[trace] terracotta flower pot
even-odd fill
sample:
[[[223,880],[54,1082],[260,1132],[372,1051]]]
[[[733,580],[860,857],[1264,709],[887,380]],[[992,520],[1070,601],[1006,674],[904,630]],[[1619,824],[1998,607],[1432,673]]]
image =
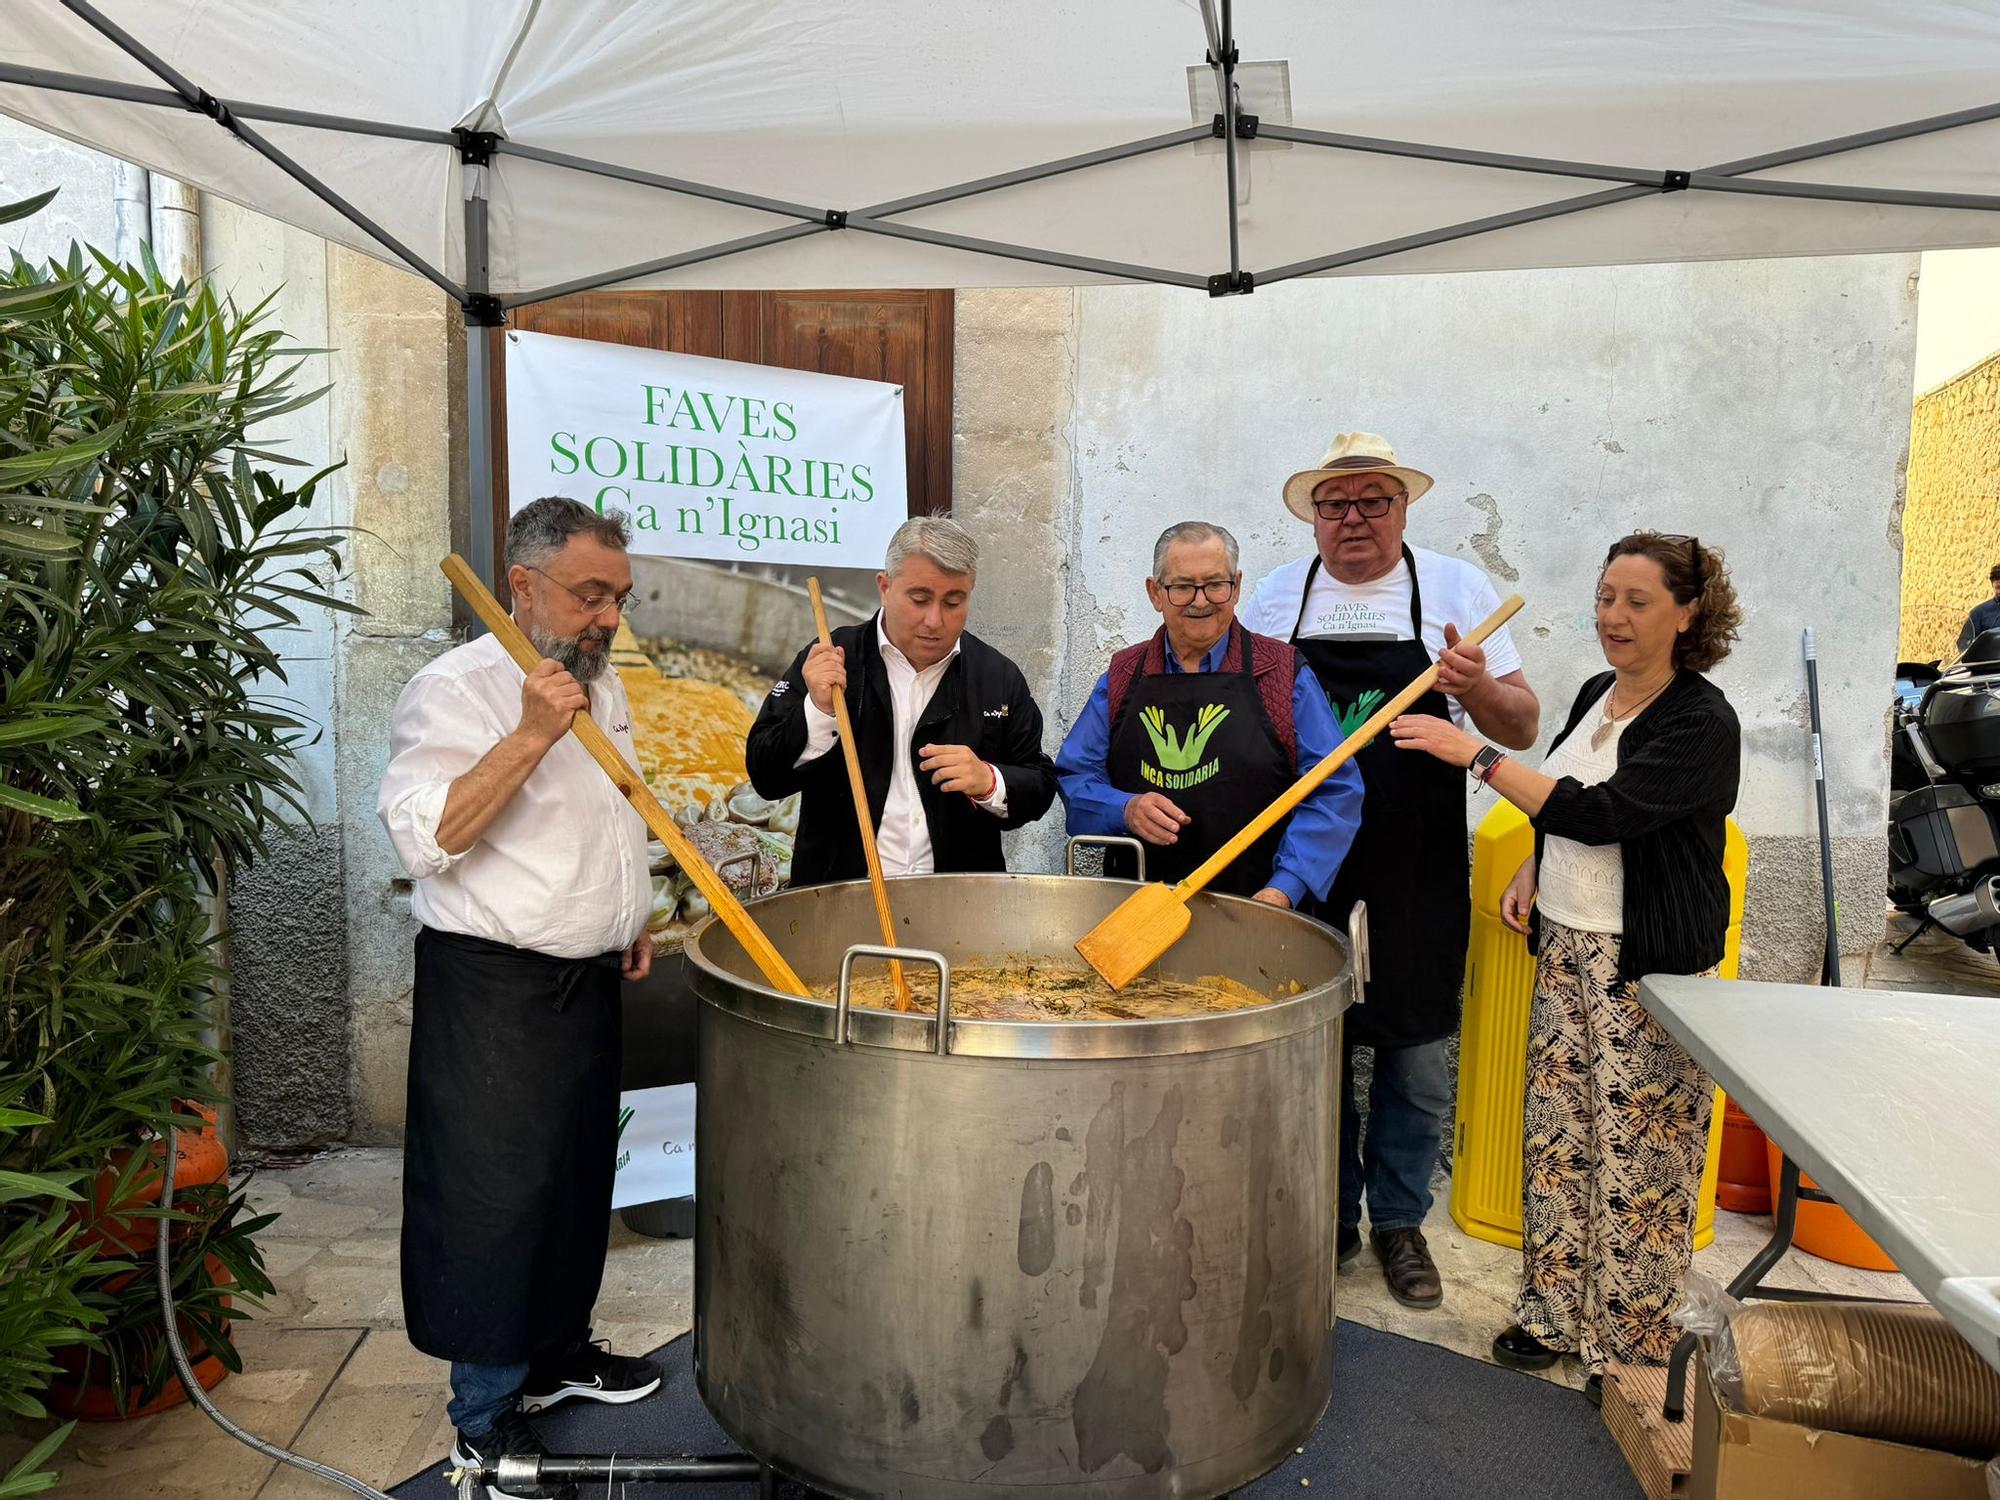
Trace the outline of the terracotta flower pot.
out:
[[[135,1255],[150,1252],[156,1237],[156,1219],[133,1215],[158,1203],[164,1184],[164,1174],[155,1164],[164,1161],[165,1141],[159,1138],[140,1148],[118,1151],[93,1180],[89,1209],[83,1211],[84,1225],[77,1242],[96,1245],[111,1254]],[[225,1179],[229,1155],[216,1133],[214,1109],[204,1106],[184,1106],[197,1112],[206,1123],[199,1129],[180,1129],[175,1132],[175,1194]],[[117,1202],[113,1202],[120,1176],[142,1148],[152,1161],[140,1169]]]
[[[177,1373],[172,1373],[164,1388],[151,1400],[120,1413],[107,1362],[103,1357],[88,1358],[88,1350],[72,1344],[52,1352],[61,1373],[54,1378],[46,1395],[46,1404],[54,1414],[86,1421],[105,1422],[133,1419],[161,1412],[188,1403],[189,1397]],[[228,1377],[229,1370],[182,1316],[178,1326],[198,1383],[204,1391],[212,1389]],[[233,1279],[226,1265],[212,1253],[204,1260],[211,1283],[220,1286],[230,1285]],[[111,1294],[125,1289],[137,1276],[152,1277],[151,1266],[107,1279],[103,1289]],[[224,1327],[233,1344],[230,1324]],[[223,1297],[223,1306],[231,1306],[231,1299]]]

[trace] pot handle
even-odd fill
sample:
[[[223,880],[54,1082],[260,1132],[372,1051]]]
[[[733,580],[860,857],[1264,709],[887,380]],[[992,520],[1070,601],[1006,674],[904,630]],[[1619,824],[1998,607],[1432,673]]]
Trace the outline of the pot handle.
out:
[[[935,1052],[939,1057],[949,1055],[950,987],[950,964],[940,952],[876,945],[859,944],[848,947],[840,962],[835,1018],[835,1039],[837,1046],[850,1043],[849,1026],[851,1015],[851,971],[856,958],[875,958],[933,965],[939,973],[939,997],[936,1021]]]
[[[1126,836],[1080,835],[1067,838],[1065,853],[1067,875],[1076,875],[1076,850],[1079,845],[1090,845],[1104,847],[1129,847],[1135,854],[1137,861],[1137,881],[1145,883],[1145,845],[1137,838]]]
[[[1372,963],[1366,902],[1357,900],[1350,910],[1346,932],[1354,981],[1355,1003],[1365,1003],[1365,985],[1372,979]]]

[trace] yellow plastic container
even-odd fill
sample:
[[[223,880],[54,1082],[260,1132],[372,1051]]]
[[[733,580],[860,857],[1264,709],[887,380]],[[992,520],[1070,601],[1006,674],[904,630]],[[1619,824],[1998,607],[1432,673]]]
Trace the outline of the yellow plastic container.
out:
[[[1473,1237],[1514,1247],[1521,1245],[1523,1099],[1526,1043],[1535,965],[1524,938],[1506,928],[1498,916],[1500,899],[1522,861],[1533,853],[1533,831],[1525,815],[1503,800],[1480,821],[1474,840],[1471,925],[1459,1067],[1450,1210],[1458,1226]],[[1731,891],[1730,921],[1720,973],[1725,979],[1737,976],[1747,869],[1747,844],[1733,819],[1727,823],[1724,867]],[[1723,1103],[1718,1089],[1697,1211],[1694,1246],[1701,1249],[1713,1240],[1715,1196],[1722,1138]]]

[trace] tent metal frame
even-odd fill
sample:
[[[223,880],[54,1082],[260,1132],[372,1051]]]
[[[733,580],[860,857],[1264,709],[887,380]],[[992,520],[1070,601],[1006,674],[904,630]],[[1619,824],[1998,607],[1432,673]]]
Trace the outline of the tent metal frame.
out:
[[[1338,270],[1421,249],[1671,192],[1688,191],[2000,213],[2000,195],[1877,188],[1753,176],[1773,169],[2000,119],[2000,102],[1886,126],[1704,168],[1662,169],[1512,154],[1277,125],[1240,113],[1234,75],[1238,58],[1231,1],[1202,0],[1201,9],[1221,111],[1209,126],[1193,126],[851,210],[792,202],[565,153],[463,128],[443,130],[217,98],[84,0],[61,0],[67,9],[167,86],[157,87],[0,63],[0,83],[204,114],[460,305],[465,317],[473,513],[467,555],[481,577],[495,578],[488,328],[504,324],[511,309],[759,250],[819,233],[853,231],[1076,271],[1090,276],[1203,290],[1214,296],[1250,294],[1257,286]],[[1485,169],[1612,183],[1607,188],[1254,271],[1243,269],[1237,204],[1238,143],[1259,138],[1338,151],[1393,156]],[[1224,143],[1228,269],[1208,275],[960,234],[901,222],[912,212],[1218,138]],[[494,157],[512,158],[790,219],[791,224],[538,288],[495,294],[489,281],[489,177]],[[455,282],[268,139],[253,122],[432,144],[458,153],[464,182],[465,279]]]

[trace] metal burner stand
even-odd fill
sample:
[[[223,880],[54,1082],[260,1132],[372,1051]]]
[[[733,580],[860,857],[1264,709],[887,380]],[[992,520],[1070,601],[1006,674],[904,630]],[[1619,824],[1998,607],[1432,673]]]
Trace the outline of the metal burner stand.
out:
[[[455,1470],[453,1480],[462,1496],[477,1496],[475,1486],[491,1484],[513,1495],[554,1497],[566,1486],[620,1482],[671,1483],[756,1483],[760,1500],[770,1500],[776,1494],[776,1471],[758,1459],[739,1454],[650,1458],[608,1455],[503,1456],[496,1463]]]

